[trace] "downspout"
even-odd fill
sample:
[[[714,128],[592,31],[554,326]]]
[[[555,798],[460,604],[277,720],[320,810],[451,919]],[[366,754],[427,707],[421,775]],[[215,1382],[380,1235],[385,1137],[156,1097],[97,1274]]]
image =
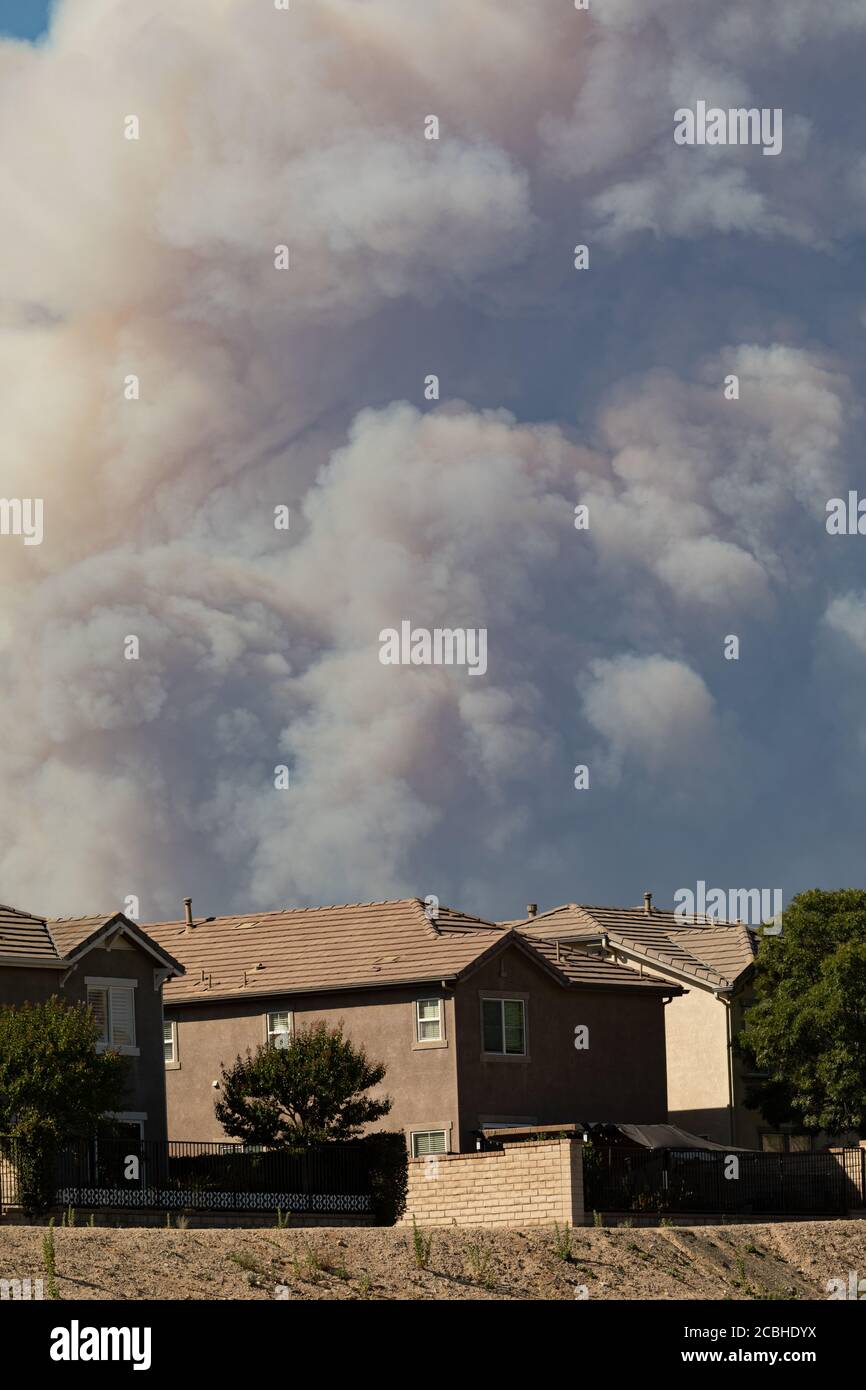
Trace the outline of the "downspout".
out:
[[[734,1096],[733,1032],[732,1027],[732,999],[717,993],[716,997],[720,999],[726,1010],[726,1033],[728,1077],[729,1140],[732,1146],[736,1143],[735,1129]]]

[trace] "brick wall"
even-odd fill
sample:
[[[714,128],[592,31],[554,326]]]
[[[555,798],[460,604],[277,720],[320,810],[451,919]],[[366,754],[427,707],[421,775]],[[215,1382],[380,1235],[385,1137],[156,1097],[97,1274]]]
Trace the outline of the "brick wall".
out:
[[[420,1226],[502,1226],[521,1227],[561,1223],[582,1224],[584,1214],[583,1199],[582,1151],[580,1143],[560,1139],[506,1144],[501,1151],[442,1155],[435,1158],[410,1160],[407,1205],[400,1225],[411,1225],[413,1215]]]

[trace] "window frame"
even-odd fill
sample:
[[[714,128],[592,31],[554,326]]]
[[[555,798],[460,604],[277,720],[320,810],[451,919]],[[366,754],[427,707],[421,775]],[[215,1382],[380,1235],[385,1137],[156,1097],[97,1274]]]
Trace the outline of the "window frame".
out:
[[[450,1152],[450,1126],[439,1125],[423,1128],[410,1127],[409,1136],[409,1152],[412,1159],[422,1161],[430,1157],[442,1157]],[[422,1136],[437,1135],[442,1135],[444,1147],[441,1152],[437,1151],[426,1154],[420,1154],[416,1152],[416,1139]]]
[[[481,1039],[481,1056],[483,1060],[499,1060],[511,1062],[527,1062],[531,1060],[530,1052],[528,994],[517,991],[485,991],[480,993],[479,1012]],[[520,1003],[522,1011],[523,1052],[505,1052],[506,1040],[504,1010],[504,1003]],[[503,1051],[488,1051],[485,1042],[485,1005],[497,1002],[500,1006],[500,1022]]]
[[[415,999],[413,1003],[413,1047],[418,1050],[443,1047],[447,1046],[447,1042],[445,1018],[445,996],[428,994]],[[438,1005],[438,1023],[439,1031],[437,1038],[422,1038],[420,1034],[421,1023],[420,1010],[420,1005],[434,1003]],[[433,1020],[422,1020],[429,1023]]]
[[[90,997],[92,991],[103,991],[106,999],[105,1015],[106,1019],[106,1034],[96,1041],[96,1052],[112,1051],[125,1056],[140,1056],[140,1049],[137,1044],[136,995],[139,980],[117,977],[84,977],[86,1005],[93,1011]],[[111,997],[114,990],[128,992],[131,1000],[130,1018],[132,1043],[116,1043],[113,1039],[113,1014]]]
[[[782,1155],[817,1152],[815,1145],[817,1136],[786,1130],[759,1129],[758,1134],[760,1145],[760,1152],[767,1154]],[[782,1148],[769,1148],[764,1145],[764,1139],[779,1139],[783,1141]],[[809,1148],[792,1148],[792,1139],[805,1139],[809,1141]]]
[[[166,1070],[176,1070],[181,1068],[179,1057],[178,1021],[163,1017],[163,1026],[164,1066]],[[165,1047],[168,1040],[171,1044],[172,1052],[171,1058],[165,1058]],[[165,1030],[170,1029],[170,1040],[165,1039]]]
[[[290,1009],[281,1008],[266,1011],[264,1018],[265,1041],[267,1045],[275,1047],[283,1051],[273,1039],[284,1036],[290,1039],[294,1036],[294,1012]],[[287,1020],[287,1030],[271,1031],[271,1019],[279,1016],[285,1016]]]

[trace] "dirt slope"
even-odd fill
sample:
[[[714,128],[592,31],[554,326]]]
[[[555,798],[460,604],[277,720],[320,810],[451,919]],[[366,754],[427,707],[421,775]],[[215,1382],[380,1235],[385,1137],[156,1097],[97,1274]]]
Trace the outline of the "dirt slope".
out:
[[[425,1232],[431,1243],[426,1269],[416,1265],[411,1231],[380,1229],[59,1229],[55,1232],[57,1286],[62,1299],[273,1299],[276,1285],[284,1285],[289,1299],[575,1299],[582,1284],[591,1299],[827,1299],[826,1281],[856,1272],[866,1279],[866,1221],[818,1221],[805,1223],[710,1227],[580,1229],[570,1234],[571,1254],[558,1250],[553,1229],[495,1231],[466,1229]],[[45,1227],[0,1227],[0,1278],[46,1278],[41,1256]]]

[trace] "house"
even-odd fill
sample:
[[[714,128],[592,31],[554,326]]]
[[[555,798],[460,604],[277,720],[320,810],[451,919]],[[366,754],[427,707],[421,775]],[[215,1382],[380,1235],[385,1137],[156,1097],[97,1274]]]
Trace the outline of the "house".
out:
[[[182,975],[183,967],[124,914],[52,921],[5,906],[0,907],[0,1007],[42,1002],[55,995],[68,1003],[89,1003],[101,1029],[100,1048],[113,1048],[128,1059],[128,1091],[124,1110],[112,1117],[140,1138],[162,1140],[167,1136],[163,1055],[163,988],[165,981]]]
[[[664,1016],[666,1002],[680,994],[680,986],[441,906],[434,917],[418,898],[395,901],[279,911],[194,920],[189,904],[185,920],[147,925],[146,932],[186,969],[165,986],[165,1042],[169,1137],[218,1141],[226,1137],[214,1115],[221,1068],[268,1040],[278,1047],[299,1026],[319,1021],[343,1023],[347,1036],[388,1068],[381,1091],[392,1096],[393,1108],[378,1127],[404,1131],[412,1156],[474,1149],[483,1125],[558,1122],[579,1116],[602,1120],[664,1121],[667,1115]]]
[[[617,908],[569,903],[522,920],[517,927],[527,938],[553,940],[638,973],[640,977],[663,980],[682,987],[665,1012],[669,1122],[721,1144],[751,1148],[774,1148],[799,1138],[773,1135],[759,1113],[744,1104],[749,1077],[732,1048],[733,1037],[742,1029],[744,1009],[752,1000],[751,986],[756,950],[755,932],[743,924],[703,918],[684,921],[680,916],[652,905],[652,894],[646,894],[643,907]]]

